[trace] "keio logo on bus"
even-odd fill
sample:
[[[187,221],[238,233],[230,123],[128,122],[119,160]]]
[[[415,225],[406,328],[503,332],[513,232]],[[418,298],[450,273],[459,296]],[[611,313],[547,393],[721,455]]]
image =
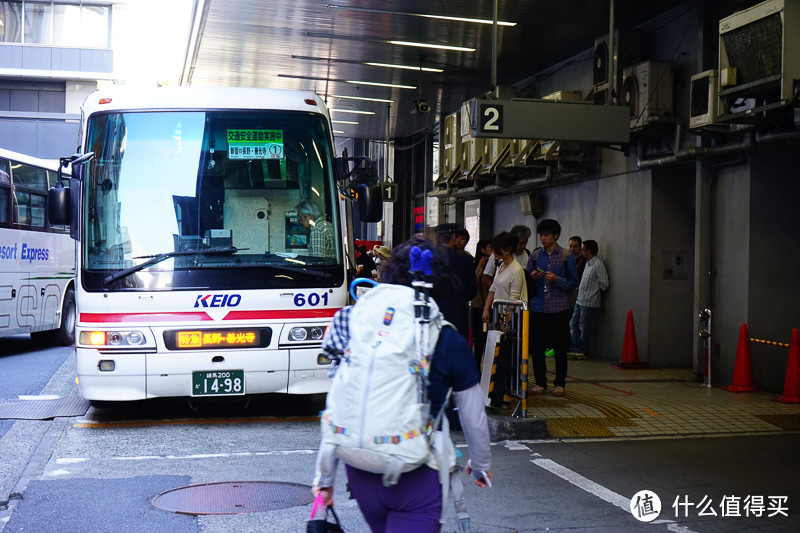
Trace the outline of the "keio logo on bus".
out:
[[[231,307],[237,307],[241,301],[241,295],[237,294],[212,295],[198,295],[194,307],[212,308]]]

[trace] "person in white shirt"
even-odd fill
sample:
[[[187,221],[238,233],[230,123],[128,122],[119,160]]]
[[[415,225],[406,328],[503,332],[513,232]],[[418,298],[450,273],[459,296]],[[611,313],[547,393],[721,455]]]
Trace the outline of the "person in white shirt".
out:
[[[515,225],[508,233],[517,238],[517,244],[512,252],[514,257],[517,261],[524,269],[527,264],[529,256],[529,252],[526,248],[531,234],[531,229],[524,225]],[[486,264],[483,275],[483,282],[485,287],[490,287],[494,278],[497,264],[501,258],[492,254]]]
[[[574,310],[570,321],[571,339],[571,347],[568,355],[572,354],[576,358],[581,359],[585,358],[584,352],[588,342],[593,317],[601,303],[601,291],[606,291],[609,287],[608,273],[604,264],[597,256],[598,250],[598,243],[593,240],[585,240],[580,248],[585,261],[585,267],[578,290],[578,294]]]
[[[495,256],[501,258],[502,262],[498,267],[487,297],[482,318],[484,323],[488,323],[491,319],[493,304],[495,300],[520,300],[524,302],[528,302],[528,295],[525,271],[516,259],[513,252],[517,249],[518,238],[508,232],[501,232],[492,239],[492,246]],[[511,352],[501,350],[499,357],[496,361],[495,386],[491,395],[490,408],[496,411],[503,407],[503,399],[511,371]]]

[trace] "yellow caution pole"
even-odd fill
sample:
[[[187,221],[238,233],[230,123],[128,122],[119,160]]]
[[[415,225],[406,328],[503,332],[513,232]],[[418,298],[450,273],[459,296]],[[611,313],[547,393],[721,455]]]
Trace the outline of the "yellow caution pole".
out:
[[[528,369],[529,339],[529,311],[526,306],[522,312],[522,348],[521,381],[522,379],[521,396],[522,408],[521,410],[522,418],[526,418],[527,404]]]

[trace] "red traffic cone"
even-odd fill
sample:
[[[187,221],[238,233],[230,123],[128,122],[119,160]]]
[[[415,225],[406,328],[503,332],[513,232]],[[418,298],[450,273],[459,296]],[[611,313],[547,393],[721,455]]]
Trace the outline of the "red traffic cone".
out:
[[[640,369],[647,368],[647,364],[638,362],[638,351],[632,312],[630,309],[627,314],[627,320],[625,333],[621,360],[614,366],[623,369]]]
[[[733,380],[731,385],[726,387],[721,388],[731,392],[755,392],[760,390],[753,386],[752,379],[752,372],[750,360],[750,353],[748,341],[747,326],[743,323],[740,328],[740,331],[735,364]]]
[[[776,400],[783,403],[800,403],[800,334],[797,329],[793,329],[792,334],[783,394]]]

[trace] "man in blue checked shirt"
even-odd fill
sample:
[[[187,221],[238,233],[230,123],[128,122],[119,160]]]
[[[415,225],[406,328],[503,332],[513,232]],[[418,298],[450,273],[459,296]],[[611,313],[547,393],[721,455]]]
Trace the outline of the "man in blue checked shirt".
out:
[[[603,262],[597,257],[598,245],[595,240],[587,240],[582,243],[581,252],[586,262],[583,275],[580,282],[576,304],[570,323],[571,337],[571,344],[570,353],[574,353],[576,358],[581,359],[586,358],[583,353],[587,345],[593,317],[601,303],[601,291],[606,291],[609,287],[609,281],[607,271]]]
[[[563,396],[567,371],[567,351],[570,341],[569,321],[571,317],[570,304],[570,293],[579,285],[575,260],[569,250],[560,247],[557,242],[561,232],[561,225],[554,219],[543,219],[537,226],[537,232],[542,246],[531,254],[525,270],[534,282],[533,292],[531,296],[531,358],[536,383],[531,389],[530,393],[539,394],[546,392],[547,387],[545,350],[551,347],[554,352],[556,369],[553,396]]]
[[[296,206],[299,220],[303,227],[310,230],[308,246],[309,255],[313,257],[333,258],[336,257],[335,246],[335,234],[333,224],[325,219],[324,215],[317,205],[313,202],[309,200],[305,200]]]

